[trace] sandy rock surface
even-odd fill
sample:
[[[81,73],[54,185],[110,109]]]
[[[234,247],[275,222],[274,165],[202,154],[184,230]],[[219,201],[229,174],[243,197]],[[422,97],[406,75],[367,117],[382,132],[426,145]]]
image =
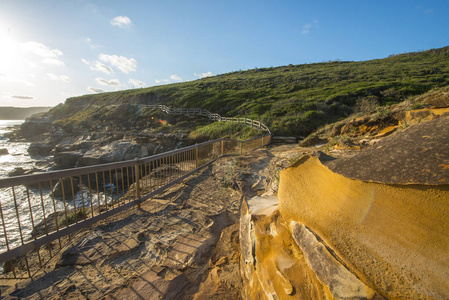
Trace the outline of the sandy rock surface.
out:
[[[65,299],[196,299],[241,299],[241,281],[239,273],[239,237],[238,214],[242,191],[250,195],[274,194],[277,188],[276,172],[290,164],[291,160],[303,154],[295,144],[259,150],[243,156],[223,158],[210,167],[201,171],[169,189],[156,198],[144,202],[140,209],[135,208],[101,222],[90,228],[82,231],[72,238],[72,243],[54,258],[34,280],[23,280],[4,282],[1,291],[4,299],[39,298]]]

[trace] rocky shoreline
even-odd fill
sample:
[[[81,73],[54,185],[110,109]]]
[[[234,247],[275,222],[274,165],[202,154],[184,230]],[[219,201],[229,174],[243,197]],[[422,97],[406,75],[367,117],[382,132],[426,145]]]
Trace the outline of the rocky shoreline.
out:
[[[38,114],[26,119],[21,126],[12,132],[7,134],[7,138],[12,142],[30,142],[28,152],[31,157],[39,160],[39,168],[32,170],[19,170],[9,175],[13,176],[45,171],[87,166],[135,159],[135,158],[148,156],[188,146],[194,143],[189,137],[189,132],[194,128],[198,118],[189,116],[179,127],[175,124],[182,119],[178,117],[170,117],[170,122],[176,125],[164,125],[159,116],[155,111],[154,117],[150,117],[145,122],[138,118],[124,123],[119,119],[115,121],[98,120],[89,122],[83,125],[64,124],[54,111],[57,107],[46,113]],[[110,110],[117,111],[121,106]]]

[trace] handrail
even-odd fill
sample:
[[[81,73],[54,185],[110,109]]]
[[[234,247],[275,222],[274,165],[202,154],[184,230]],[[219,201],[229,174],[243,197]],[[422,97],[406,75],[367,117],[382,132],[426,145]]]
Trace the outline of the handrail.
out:
[[[50,254],[41,256],[51,259],[70,240],[70,235],[85,227],[136,205],[158,194],[203,168],[211,164],[217,159],[227,155],[239,155],[266,145],[271,141],[270,134],[243,141],[223,138],[194,145],[143,158],[99,165],[0,179],[0,215],[1,219],[0,230],[0,263],[10,264],[9,271],[0,278],[31,278],[47,261],[41,261],[40,253],[46,251]],[[30,266],[27,257],[38,254],[39,264]],[[74,224],[69,223],[70,217],[74,218]],[[69,240],[64,241],[67,236]]]
[[[139,106],[143,106],[148,107],[155,109],[156,108],[168,114],[173,114],[177,115],[181,114],[206,116],[213,121],[226,122],[232,122],[243,123],[244,125],[248,125],[254,128],[258,128],[265,131],[269,134],[272,134],[268,127],[264,124],[262,122],[246,118],[236,118],[222,117],[216,113],[212,113],[206,109],[196,108],[171,108],[167,106],[163,105],[144,105],[140,104]]]

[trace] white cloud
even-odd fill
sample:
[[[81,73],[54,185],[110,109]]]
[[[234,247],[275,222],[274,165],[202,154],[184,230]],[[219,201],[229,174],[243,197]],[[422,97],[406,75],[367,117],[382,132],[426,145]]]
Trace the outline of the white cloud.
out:
[[[68,76],[62,75],[56,75],[52,73],[47,73],[47,75],[50,79],[54,80],[58,80],[63,81],[67,83],[71,82],[71,80]]]
[[[146,85],[146,83],[142,81],[135,79],[129,79],[129,83],[133,85],[133,86],[138,88],[145,87]]]
[[[101,63],[101,62],[96,61],[93,66],[90,66],[91,69],[97,71],[99,71],[108,74],[113,74],[114,72],[112,68],[112,67],[109,66]]]
[[[107,80],[103,78],[97,78],[95,79],[97,83],[106,86],[113,86],[118,87],[122,85],[118,79],[113,79]]]
[[[102,72],[106,74],[113,74],[114,72],[112,68],[112,67],[109,66],[101,63],[102,62],[96,61],[92,63],[83,58],[81,59],[83,63],[90,67],[91,70]]]
[[[16,95],[13,95],[12,97],[11,95],[11,98],[23,100],[31,100],[35,98],[31,96]]]
[[[177,75],[174,75],[174,74],[170,76],[170,79],[176,81],[182,81],[182,78]]]
[[[116,26],[120,28],[128,28],[130,27],[132,23],[128,16],[118,16],[114,18],[110,21],[110,23],[112,26]]]
[[[48,47],[41,43],[30,41],[22,44],[23,49],[27,51],[35,54],[42,57],[51,58],[55,58],[64,54],[58,49],[52,49]]]
[[[122,56],[113,55],[99,54],[99,59],[104,62],[109,63],[113,66],[118,68],[120,70],[125,73],[127,73],[131,71],[135,71],[137,66],[137,61],[133,58],[129,58]]]
[[[54,58],[46,58],[41,62],[48,64],[50,64],[58,66],[63,66],[65,65],[64,62],[58,59]]]
[[[156,84],[166,84],[170,83],[170,80],[166,79],[158,80],[157,78],[155,81]]]
[[[308,35],[310,32],[312,28],[316,28],[318,25],[318,20],[315,19],[312,23],[309,23],[302,26],[301,34],[306,35]]]
[[[197,77],[202,78],[209,77],[213,76],[212,72],[208,71],[210,72],[196,73],[194,73],[194,76]]]
[[[99,88],[91,87],[93,86],[88,86],[87,91],[94,93],[101,93],[105,91]]]
[[[92,49],[96,49],[102,47],[99,45],[92,44],[92,39],[88,37],[87,38],[86,36],[85,41],[89,46]]]
[[[64,66],[64,62],[59,59],[59,57],[63,55],[63,52],[56,48],[52,49],[49,47],[41,43],[32,41],[27,42],[22,44],[22,49],[26,51],[34,54],[43,58],[43,63],[56,65],[57,66]]]

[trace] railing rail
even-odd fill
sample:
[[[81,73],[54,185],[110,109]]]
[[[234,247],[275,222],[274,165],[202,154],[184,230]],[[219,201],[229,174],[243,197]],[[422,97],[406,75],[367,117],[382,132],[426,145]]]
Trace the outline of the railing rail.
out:
[[[71,240],[71,236],[79,230],[96,222],[125,210],[154,196],[225,155],[238,155],[266,145],[271,141],[271,134],[244,141],[223,138],[170,151],[160,154],[128,161],[21,176],[0,179],[0,261],[3,265],[3,271],[0,278],[30,278]]]
[[[271,135],[271,132],[267,126],[259,121],[254,120],[247,118],[242,118],[222,117],[216,113],[212,113],[208,110],[197,108],[171,108],[167,106],[163,105],[138,105],[140,106],[149,107],[155,109],[159,109],[164,112],[168,114],[179,115],[183,114],[190,115],[199,115],[208,117],[211,121],[228,122],[232,122],[241,123],[250,126],[254,128],[258,128],[264,131]]]

